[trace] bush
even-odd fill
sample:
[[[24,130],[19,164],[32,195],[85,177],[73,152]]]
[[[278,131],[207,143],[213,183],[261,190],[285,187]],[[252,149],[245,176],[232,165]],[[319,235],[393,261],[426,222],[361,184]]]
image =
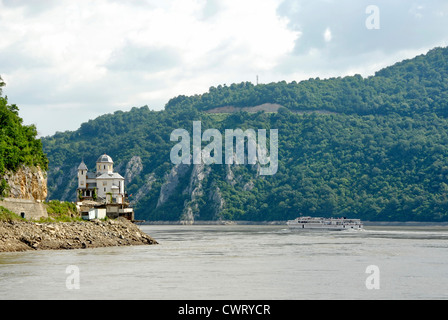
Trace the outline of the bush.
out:
[[[0,221],[5,221],[20,220],[24,220],[23,218],[7,209],[1,206],[0,207]]]
[[[46,220],[54,221],[54,220],[63,222],[66,221],[70,221],[77,220],[81,219],[80,215],[79,215],[75,204],[71,202],[62,202],[58,200],[52,200],[45,203],[49,219],[43,219]]]

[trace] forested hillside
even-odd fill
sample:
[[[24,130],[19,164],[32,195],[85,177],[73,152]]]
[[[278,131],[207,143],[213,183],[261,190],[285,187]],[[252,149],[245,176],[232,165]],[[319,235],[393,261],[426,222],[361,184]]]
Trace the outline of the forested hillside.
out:
[[[167,110],[179,109],[191,106],[202,111],[230,105],[240,107],[254,106],[266,103],[277,103],[293,111],[304,110],[323,110],[340,113],[366,115],[371,114],[380,114],[384,115],[394,113],[402,115],[412,115],[424,112],[434,112],[441,115],[447,116],[446,104],[448,100],[448,48],[436,48],[421,56],[398,63],[393,66],[378,71],[374,76],[363,78],[359,75],[326,79],[310,79],[298,83],[294,81],[290,83],[283,82],[254,85],[248,82],[226,86],[211,87],[208,92],[201,95],[189,96],[179,96],[170,100],[166,106]]]
[[[42,145],[41,140],[36,138],[37,131],[34,125],[23,125],[23,120],[19,116],[19,108],[14,104],[8,104],[7,98],[2,96],[2,89],[5,85],[0,76],[0,197],[6,195],[5,192],[8,188],[6,181],[3,177],[6,171],[16,171],[20,165],[33,166],[38,166],[45,171],[48,167],[48,160],[42,150]]]
[[[357,217],[365,220],[434,221],[448,221],[448,48],[437,48],[424,55],[401,62],[379,71],[372,77],[355,76],[322,80],[312,79],[303,82],[260,84],[244,83],[213,87],[206,93],[189,97],[179,95],[168,102],[164,111],[150,111],[148,107],[134,108],[128,112],[118,111],[84,123],[77,131],[60,133],[42,140],[50,162],[48,185],[51,199],[75,200],[76,169],[82,158],[90,169],[100,154],[107,153],[114,159],[116,168],[126,179],[127,190],[134,202],[137,219],[164,220],[203,220],[222,219],[245,220],[286,220],[300,215]],[[202,133],[208,128],[214,128],[224,133],[226,129],[278,129],[279,137],[278,158],[279,162],[277,174],[270,176],[257,175],[257,165],[172,165],[169,152],[175,143],[170,141],[170,133],[178,127],[192,132],[192,121],[202,121]],[[241,107],[256,106],[265,103],[274,103],[284,106],[276,113],[252,113],[212,114],[205,111],[215,108],[227,106]],[[320,113],[301,113],[314,110]]]

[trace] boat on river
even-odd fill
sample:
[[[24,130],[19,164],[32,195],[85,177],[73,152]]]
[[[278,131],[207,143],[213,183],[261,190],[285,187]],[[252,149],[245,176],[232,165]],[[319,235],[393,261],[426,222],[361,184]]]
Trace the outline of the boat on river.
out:
[[[293,220],[287,221],[287,224],[290,229],[299,230],[317,230],[328,231],[326,230],[334,231],[355,230],[359,230],[363,229],[363,224],[360,219],[348,219],[344,217],[342,218],[334,218],[312,217],[306,216],[304,217],[299,217]]]

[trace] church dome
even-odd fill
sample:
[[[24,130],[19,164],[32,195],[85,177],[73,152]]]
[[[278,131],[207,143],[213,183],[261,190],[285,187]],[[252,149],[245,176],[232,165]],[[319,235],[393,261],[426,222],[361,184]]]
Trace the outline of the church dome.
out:
[[[98,158],[97,163],[113,163],[113,161],[111,157],[106,154],[103,155]]]

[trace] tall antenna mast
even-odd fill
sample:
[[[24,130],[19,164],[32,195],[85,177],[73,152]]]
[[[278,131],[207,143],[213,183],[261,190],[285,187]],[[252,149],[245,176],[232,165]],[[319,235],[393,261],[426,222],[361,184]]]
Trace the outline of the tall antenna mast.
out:
[[[259,79],[258,74],[256,77],[256,85],[258,85]]]

